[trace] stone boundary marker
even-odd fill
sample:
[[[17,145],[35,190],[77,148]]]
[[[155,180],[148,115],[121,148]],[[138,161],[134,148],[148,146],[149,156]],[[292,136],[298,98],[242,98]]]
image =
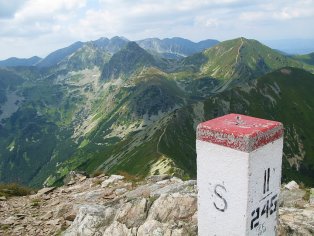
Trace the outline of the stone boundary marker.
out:
[[[283,139],[283,125],[279,122],[266,120],[237,114],[231,114],[201,123],[197,126],[197,138],[196,142],[197,158],[198,211],[198,236],[227,236],[262,235],[269,236],[276,235],[278,200],[280,191]]]

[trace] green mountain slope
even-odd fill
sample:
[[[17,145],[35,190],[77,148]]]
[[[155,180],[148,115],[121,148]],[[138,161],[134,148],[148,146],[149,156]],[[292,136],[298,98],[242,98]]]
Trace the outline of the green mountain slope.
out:
[[[248,80],[256,78],[274,70],[285,66],[302,67],[301,63],[300,63],[280,54],[274,50],[262,44],[255,40],[251,40],[243,38],[237,38],[239,39],[230,40],[220,43],[215,46],[204,51],[199,57],[199,73],[223,80]],[[185,61],[187,65],[189,64]]]
[[[180,61],[163,59],[146,51],[133,42],[127,42],[124,38],[102,39],[86,43],[59,61],[57,66],[42,68],[31,67],[0,70],[0,110],[4,113],[0,115],[0,181],[10,182],[17,181],[34,186],[39,186],[44,182],[48,185],[59,183],[70,170],[81,170],[91,173],[98,168],[110,173],[123,171],[142,177],[156,173],[174,173],[183,177],[195,177],[195,126],[202,121],[231,112],[243,113],[259,117],[283,121],[287,128],[288,144],[285,148],[285,178],[298,178],[307,183],[312,180],[312,175],[307,172],[312,171],[311,142],[313,138],[305,128],[312,116],[311,83],[312,74],[291,67],[313,69],[310,65],[285,57],[255,41],[242,38],[224,42],[201,53],[195,54]],[[285,66],[293,66],[288,68],[268,73]],[[296,169],[304,171],[302,175]]]
[[[110,96],[106,96],[97,102],[97,108],[93,111],[95,115],[85,126],[91,127],[89,132],[82,136],[78,136],[79,147],[69,160],[59,166],[56,175],[50,177],[46,183],[49,184],[61,178],[67,173],[62,170],[68,170],[77,168],[91,172],[98,168],[102,168],[109,172],[114,172],[119,170],[123,170],[143,177],[149,174],[149,166],[145,167],[145,163],[153,163],[157,161],[160,156],[157,146],[161,129],[164,123],[163,119],[170,113],[179,107],[184,105],[185,96],[182,90],[178,88],[175,82],[168,79],[165,73],[155,68],[146,68],[138,74],[131,77],[127,82],[127,84],[115,83],[115,80],[109,81],[105,81],[105,90],[101,93],[106,94],[110,93]]]
[[[127,44],[128,40],[124,38],[116,36],[110,39],[106,38],[101,38],[97,40],[93,41],[85,42],[77,42],[69,46],[55,51],[51,53],[46,57],[37,63],[36,66],[40,68],[45,68],[54,67],[59,65],[63,65],[63,68],[67,67],[66,69],[70,70],[74,69],[75,70],[82,69],[93,66],[93,65],[102,66],[104,62],[108,61],[108,57],[120,50]],[[83,65],[83,68],[79,67]]]
[[[120,76],[125,77],[131,76],[135,72],[139,69],[143,67],[149,67],[151,66],[162,67],[166,65],[166,62],[159,58],[155,57],[140,47],[134,42],[129,42],[122,50],[113,55],[109,62],[104,65],[102,73],[102,80],[116,79],[120,77]]]
[[[10,116],[6,116],[2,121],[0,128],[0,147],[1,151],[0,160],[0,177],[1,181],[10,182],[15,181],[25,183],[29,183],[48,162],[55,158],[54,151],[59,150],[60,154],[56,160],[59,160],[69,153],[62,148],[67,145],[67,150],[71,150],[72,141],[68,139],[71,134],[70,130],[73,128],[70,125],[74,111],[79,103],[83,103],[82,97],[78,96],[73,90],[57,84],[53,84],[48,80],[39,78],[36,80],[24,80],[15,87],[14,93],[9,94],[8,99],[16,99],[8,108],[12,109],[12,106],[16,107],[14,112]],[[1,108],[5,107],[5,103]]]
[[[314,157],[313,134],[314,126],[312,121],[314,117],[314,102],[313,97],[314,75],[306,71],[294,68],[283,68],[243,85],[221,93],[211,97],[204,102],[199,102],[189,107],[186,107],[178,111],[175,116],[168,124],[167,129],[160,143],[162,152],[183,166],[187,170],[195,170],[195,127],[199,122],[211,119],[215,117],[230,113],[237,113],[249,115],[262,118],[281,121],[285,125],[283,174],[283,179],[286,181],[293,179],[304,182],[309,185],[313,184],[314,180]],[[188,171],[190,175],[195,176],[195,171]],[[181,157],[186,158],[184,161],[176,160]],[[190,159],[190,163],[186,161]]]
[[[208,92],[204,94],[202,91],[198,92],[203,98],[210,93],[219,93],[238,84],[255,79],[263,75],[283,67],[288,66],[299,68],[303,68],[312,72],[314,72],[314,67],[299,61],[283,55],[255,40],[240,38],[235,39],[222,42],[200,53],[184,58],[181,62],[177,64],[173,74],[173,78],[179,78],[178,81],[184,87],[191,82],[191,78],[199,82],[199,84],[204,84],[203,78],[210,82],[204,89]]]
[[[95,67],[95,66],[100,67],[106,62],[108,62],[111,57],[111,56],[110,52],[92,42],[88,42],[90,43],[86,43],[80,48],[75,52],[58,63],[58,69],[70,71],[76,71],[86,69],[91,69]]]
[[[7,105],[15,102],[13,102],[14,98],[13,98],[18,86],[22,83],[23,83],[24,79],[16,73],[13,71],[5,69],[0,69],[0,124],[2,120],[2,119],[8,115],[4,115],[4,113],[10,113],[10,111],[4,111],[7,110],[11,110]],[[13,97],[12,98],[12,99],[9,98]]]
[[[167,107],[167,97],[177,102],[169,107],[168,112],[160,113],[158,118],[155,112],[148,116],[148,111],[136,113],[137,109],[143,107],[152,108],[155,104],[147,101],[144,95],[151,100],[160,99],[160,93],[155,96],[148,94],[147,86],[153,82],[148,78],[144,86],[136,87],[131,96],[126,99],[110,117],[106,117],[81,143],[81,147],[74,156],[60,166],[61,171],[67,168],[75,168],[91,172],[98,168],[110,173],[125,171],[131,174],[139,176],[156,173],[173,173],[185,177],[196,177],[195,128],[198,123],[215,117],[234,112],[283,122],[285,129],[285,138],[283,176],[285,181],[296,179],[310,185],[314,179],[313,173],[314,153],[312,142],[314,137],[311,131],[314,127],[311,121],[314,116],[314,105],[312,97],[313,91],[314,76],[310,73],[299,69],[289,67],[284,68],[242,85],[187,106],[181,102],[188,97],[182,97],[182,91],[168,80],[159,75],[159,79],[154,78],[154,85],[158,81],[158,88],[163,89],[163,85],[173,89],[164,92],[165,99],[161,99],[161,104]],[[51,183],[63,175],[58,175],[50,178]],[[142,76],[146,78],[154,73],[150,72]],[[133,102],[134,99],[141,102]]]
[[[82,42],[76,42],[69,46],[61,49],[59,49],[51,53],[46,57],[37,63],[36,66],[41,67],[48,67],[57,65],[57,64],[65,58],[73,53],[84,45],[84,43]]]
[[[293,58],[300,61],[310,65],[314,65],[314,51],[313,53],[302,55],[297,55],[293,56]]]

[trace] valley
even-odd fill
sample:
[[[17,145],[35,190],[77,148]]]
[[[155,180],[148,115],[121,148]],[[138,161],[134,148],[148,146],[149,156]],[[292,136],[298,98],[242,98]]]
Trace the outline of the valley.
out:
[[[61,185],[63,180],[71,170],[86,172],[91,174],[98,170],[109,174],[124,173],[141,178],[155,174],[172,174],[184,179],[196,178],[195,129],[199,122],[229,113],[239,113],[283,122],[285,129],[285,138],[283,172],[283,180],[288,181],[293,179],[308,185],[314,182],[314,135],[312,134],[314,113],[313,92],[314,84],[314,68],[308,56],[300,57],[285,56],[255,40],[241,38],[220,42],[209,40],[196,43],[177,38],[165,40],[149,39],[135,42],[131,42],[121,36],[110,39],[104,38],[88,42],[78,42],[66,48],[57,50],[41,60],[35,60],[33,65],[22,65],[14,60],[14,65],[6,65],[0,68],[0,182],[18,182],[37,187],[42,186]]]

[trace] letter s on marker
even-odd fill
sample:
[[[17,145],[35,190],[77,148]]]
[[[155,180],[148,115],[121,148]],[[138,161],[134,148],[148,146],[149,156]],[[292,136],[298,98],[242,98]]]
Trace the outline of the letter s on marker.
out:
[[[215,202],[213,203],[216,209],[222,212],[224,212],[227,208],[227,202],[225,198],[223,198],[222,194],[218,192],[217,191],[218,187],[219,188],[225,191],[226,192],[227,192],[225,187],[219,184],[218,183],[215,187],[214,193],[222,200],[224,204],[223,208],[218,207]]]

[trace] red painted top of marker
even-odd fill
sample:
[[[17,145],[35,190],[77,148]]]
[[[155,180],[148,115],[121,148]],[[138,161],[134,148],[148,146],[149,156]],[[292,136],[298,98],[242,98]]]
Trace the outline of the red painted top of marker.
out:
[[[220,145],[246,152],[250,152],[258,148],[276,140],[283,136],[283,127],[282,123],[276,121],[272,121],[238,114],[229,114],[224,116],[213,119],[199,124],[197,128],[197,139],[200,140]]]

